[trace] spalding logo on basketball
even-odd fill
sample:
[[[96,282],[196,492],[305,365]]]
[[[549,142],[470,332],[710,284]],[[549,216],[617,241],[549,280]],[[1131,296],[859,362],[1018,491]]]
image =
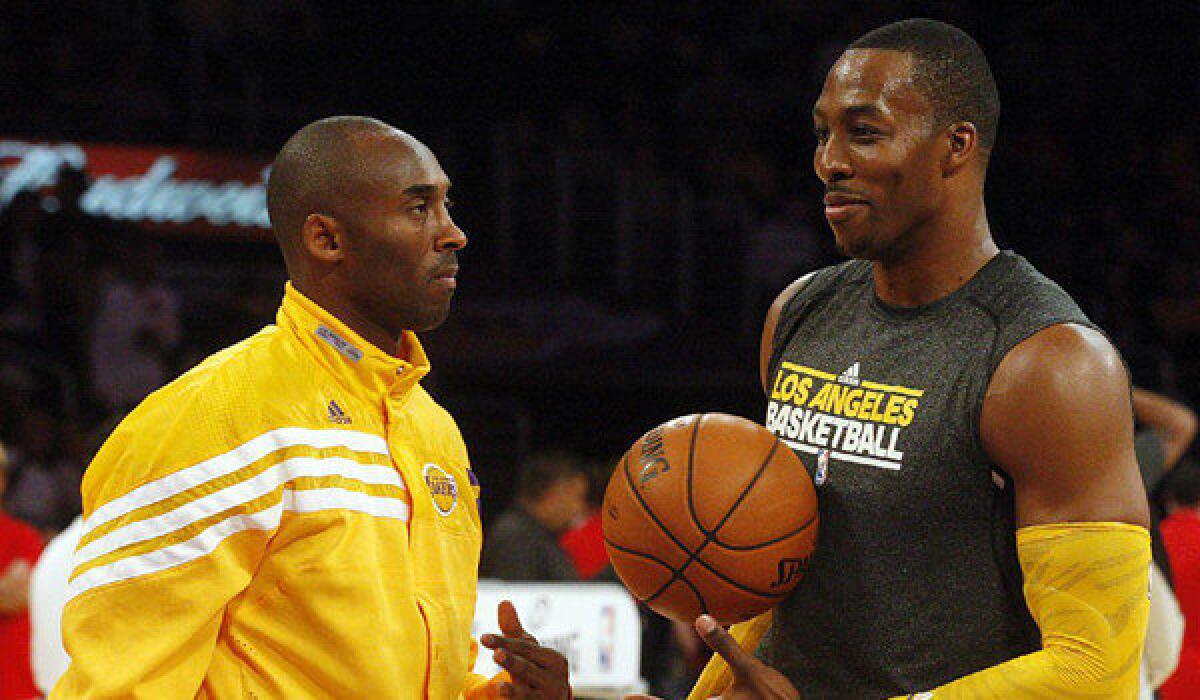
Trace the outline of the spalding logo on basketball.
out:
[[[431,494],[432,499],[436,509],[442,516],[449,516],[456,506],[458,501],[458,490],[455,478],[437,465],[429,462],[424,466],[423,475]]]

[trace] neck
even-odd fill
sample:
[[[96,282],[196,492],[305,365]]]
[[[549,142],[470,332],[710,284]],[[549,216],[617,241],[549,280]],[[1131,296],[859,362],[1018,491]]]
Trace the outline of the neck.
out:
[[[378,323],[372,320],[369,315],[343,295],[316,280],[307,279],[296,276],[292,280],[293,286],[304,295],[353,331],[365,340],[389,355],[400,358],[404,352],[400,336],[391,332]]]
[[[978,205],[961,212],[953,212],[949,216],[929,222],[914,237],[918,242],[894,259],[874,261],[872,266],[875,291],[880,300],[890,305],[904,307],[915,307],[931,303],[946,297],[969,281],[998,251],[991,235],[984,206],[980,198]]]

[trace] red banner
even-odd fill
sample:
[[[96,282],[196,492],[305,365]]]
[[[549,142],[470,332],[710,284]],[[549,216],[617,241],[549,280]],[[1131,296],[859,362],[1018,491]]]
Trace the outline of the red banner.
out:
[[[92,180],[79,205],[86,211],[98,216],[139,223],[161,233],[192,233],[261,238],[270,237],[264,187],[270,163],[269,159],[187,149],[62,142],[34,142],[0,139],[0,209],[21,191],[42,191],[55,185],[60,169],[65,166],[85,170]]]

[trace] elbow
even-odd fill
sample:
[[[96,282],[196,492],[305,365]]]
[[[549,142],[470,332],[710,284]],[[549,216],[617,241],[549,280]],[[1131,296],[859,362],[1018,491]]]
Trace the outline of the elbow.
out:
[[[1066,697],[1075,698],[1116,697],[1128,688],[1136,688],[1142,649],[1141,643],[1132,649],[1115,636],[1075,635],[1059,635],[1052,639],[1044,639],[1044,648],[1049,654],[1054,674],[1060,680],[1060,690],[1070,692]]]

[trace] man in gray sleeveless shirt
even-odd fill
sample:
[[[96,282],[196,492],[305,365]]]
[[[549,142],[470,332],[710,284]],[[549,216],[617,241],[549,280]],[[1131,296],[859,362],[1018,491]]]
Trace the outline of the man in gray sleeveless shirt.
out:
[[[762,332],[761,373],[767,395],[766,426],[798,453],[818,488],[820,539],[803,582],[769,617],[726,632],[705,615],[696,622],[699,633],[718,651],[692,697],[889,698],[1125,698],[1136,693],[1138,660],[1145,628],[1149,548],[1146,501],[1134,456],[1130,388],[1122,358],[1065,293],[1017,254],[997,250],[984,207],[984,180],[999,110],[996,87],[981,48],[963,32],[937,21],[909,20],[875,30],[850,45],[830,71],[813,112],[817,142],[813,168],[826,187],[825,212],[840,250],[855,260],[804,276],[779,295]]]

